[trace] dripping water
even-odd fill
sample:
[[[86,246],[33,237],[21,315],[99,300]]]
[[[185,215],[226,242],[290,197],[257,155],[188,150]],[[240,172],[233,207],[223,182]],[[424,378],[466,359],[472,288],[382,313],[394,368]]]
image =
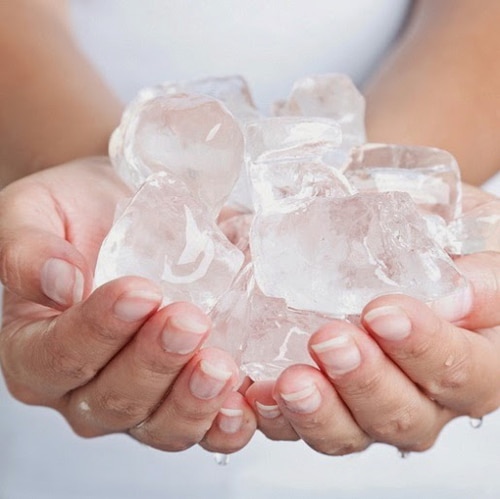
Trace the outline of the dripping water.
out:
[[[469,418],[469,423],[472,428],[477,429],[481,427],[483,423],[483,419],[482,417],[480,418]]]
[[[228,454],[218,453],[214,453],[214,458],[216,463],[221,466],[225,466],[228,465],[229,461],[229,456]]]

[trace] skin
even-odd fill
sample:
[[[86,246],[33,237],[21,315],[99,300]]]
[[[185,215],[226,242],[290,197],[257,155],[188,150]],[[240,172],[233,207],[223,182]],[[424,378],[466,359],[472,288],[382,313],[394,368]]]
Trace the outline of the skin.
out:
[[[479,4],[466,0],[440,0],[436,2],[422,0],[415,3],[406,27],[392,51],[372,75],[364,90],[367,100],[367,133],[370,141],[435,146],[450,151],[457,159],[465,182],[475,185],[480,185],[499,170],[500,147],[496,132],[500,125],[500,68],[496,61],[500,52],[500,37],[496,21],[500,15],[500,4],[494,0],[483,1]]]
[[[500,332],[498,307],[493,307],[500,297],[500,255],[493,252],[462,257],[456,262],[472,284],[471,302],[463,318],[453,324],[442,318],[427,305],[406,296],[383,296],[369,303],[363,311],[362,329],[340,321],[334,321],[314,334],[310,341],[310,351],[320,369],[307,366],[294,366],[284,371],[275,384],[255,383],[246,394],[258,414],[259,427],[269,436],[292,440],[300,437],[318,452],[339,455],[363,450],[373,442],[385,442],[407,452],[428,450],[435,442],[442,428],[452,419],[461,415],[481,417],[497,409],[500,403],[499,367]],[[345,368],[345,345],[319,354],[316,348],[328,341],[338,345],[339,336],[355,344],[360,352],[359,363],[350,370]],[[257,401],[269,405],[277,405],[279,410],[270,419],[258,406]],[[411,326],[407,336],[399,337],[406,330],[394,311],[406,319]],[[385,316],[373,318],[373,311],[391,312]],[[438,311],[442,306],[435,303],[434,308]]]
[[[471,294],[449,304],[430,307],[404,296],[385,296],[367,305],[361,328],[335,321],[312,336],[310,346],[319,367],[295,366],[285,371],[275,383],[256,383],[237,392],[237,371],[233,360],[221,350],[200,348],[211,327],[207,317],[191,304],[176,304],[160,309],[161,295],[153,283],[134,277],[121,278],[92,292],[92,272],[100,243],[110,225],[116,201],[128,193],[105,160],[75,158],[105,153],[109,134],[118,122],[122,107],[72,41],[62,2],[0,1],[1,54],[10,70],[0,73],[0,167],[1,185],[8,185],[0,194],[0,279],[6,288],[0,358],[7,385],[15,398],[30,403],[56,408],[80,436],[91,437],[123,431],[145,444],[167,451],[179,451],[197,443],[212,451],[232,452],[246,445],[257,426],[272,439],[302,439],[319,452],[341,454],[359,451],[378,440],[405,450],[423,450],[432,445],[443,426],[459,413],[479,417],[500,406],[498,316],[500,269],[498,253],[474,255],[458,261],[472,282]],[[458,48],[457,29],[473,19],[464,1],[433,3],[418,1],[405,36],[368,87],[368,127],[370,139],[441,146],[458,156],[466,179],[479,182],[497,169],[498,143],[487,139],[500,118],[491,111],[500,95],[492,91],[487,102],[478,98],[475,82],[469,82],[469,75],[481,69],[470,47]],[[337,337],[359,349],[357,366],[345,372],[346,353],[340,370],[325,358],[325,346]],[[452,66],[453,80],[462,82],[460,95],[449,94],[449,72],[428,70],[441,67],[452,48],[464,56]],[[376,322],[366,320],[380,309],[393,312],[385,326],[394,336],[397,325],[410,334],[398,340],[386,340],[380,335],[381,313]],[[486,133],[469,134],[457,117],[474,115],[471,105],[483,107],[471,126]],[[498,29],[473,31],[483,46],[497,46]],[[486,48],[484,70],[493,89],[499,75],[491,68]],[[474,14],[472,26],[490,25],[491,11]],[[420,110],[437,110],[436,95],[449,107],[461,111],[430,114]],[[64,267],[64,279],[56,279],[51,271],[53,260]],[[481,168],[469,159],[480,150]],[[415,90],[428,87],[432,74],[433,92]],[[442,12],[436,18],[428,13],[431,8]],[[491,9],[498,9],[494,1],[486,2]],[[425,41],[434,40],[431,52]],[[51,165],[76,160],[56,168]]]

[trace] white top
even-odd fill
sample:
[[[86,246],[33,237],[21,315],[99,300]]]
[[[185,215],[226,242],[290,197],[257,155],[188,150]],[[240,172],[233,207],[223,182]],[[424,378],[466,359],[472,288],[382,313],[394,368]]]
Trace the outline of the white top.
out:
[[[377,445],[358,455],[336,458],[319,455],[301,443],[272,443],[259,435],[225,467],[216,465],[212,456],[199,448],[176,454],[164,453],[143,446],[121,434],[86,441],[74,435],[61,417],[52,410],[25,406],[13,400],[0,381],[0,498],[5,499],[160,499],[195,498],[240,499],[364,498],[371,497],[386,499],[432,497],[444,499],[495,498],[500,497],[500,485],[498,443],[500,439],[500,413],[487,417],[483,428],[474,431],[464,418],[449,424],[433,450],[401,459],[393,447]],[[73,11],[77,33],[84,48],[124,100],[129,100],[140,87],[167,80],[240,73],[248,78],[259,104],[264,107],[274,99],[285,96],[295,79],[316,72],[335,71],[348,73],[359,84],[395,36],[407,9],[407,0],[272,0],[145,0],[74,0]]]
[[[180,80],[204,77],[242,74],[249,82],[258,104],[264,108],[274,99],[286,97],[293,80],[313,73],[333,71],[349,74],[357,84],[364,79],[397,34],[408,7],[408,0],[294,0],[150,0],[141,2],[137,0],[73,0],[74,25],[82,46],[124,101],[129,101],[141,87],[171,79]]]

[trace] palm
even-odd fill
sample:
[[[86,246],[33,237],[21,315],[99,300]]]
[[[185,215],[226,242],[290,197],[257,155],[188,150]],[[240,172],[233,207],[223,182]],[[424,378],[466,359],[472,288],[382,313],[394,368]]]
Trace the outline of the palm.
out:
[[[100,245],[112,222],[116,203],[128,194],[128,190],[113,172],[107,160],[103,158],[89,158],[46,170],[18,182],[17,188],[24,201],[23,206],[19,208],[20,215],[30,219],[30,214],[36,214],[37,219],[43,219],[45,226],[37,228],[65,239],[76,247],[83,255],[93,270]],[[31,301],[26,300],[6,290],[4,294],[4,306],[3,325],[11,330],[57,315],[59,312]]]

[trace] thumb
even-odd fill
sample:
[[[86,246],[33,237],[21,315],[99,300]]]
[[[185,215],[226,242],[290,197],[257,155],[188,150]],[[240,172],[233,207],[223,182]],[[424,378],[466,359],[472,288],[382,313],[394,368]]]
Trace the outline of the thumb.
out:
[[[26,190],[5,188],[0,197],[0,280],[9,291],[25,299],[62,310],[81,300],[90,293],[92,286],[92,272],[85,258],[65,237],[64,222],[53,201],[48,199],[42,193]]]
[[[84,258],[72,244],[54,234],[40,229],[26,227],[0,234],[0,280],[9,291],[31,301],[62,310],[82,300],[90,291],[92,280],[92,274]]]
[[[460,322],[460,325],[469,329],[475,329],[492,327],[500,325],[500,252],[490,252],[476,253],[458,258],[455,262],[460,270],[470,282],[472,290],[472,305],[471,310],[467,316]]]

